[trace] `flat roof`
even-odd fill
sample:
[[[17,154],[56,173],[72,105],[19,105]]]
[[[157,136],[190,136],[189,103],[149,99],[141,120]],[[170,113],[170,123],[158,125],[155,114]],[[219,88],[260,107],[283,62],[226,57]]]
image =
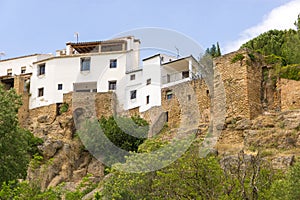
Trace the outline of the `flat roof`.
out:
[[[40,54],[37,53],[33,54],[21,56],[11,58],[5,59],[0,60],[0,62],[9,61],[10,60],[19,59],[23,58],[36,56],[39,55],[49,55],[47,54]]]
[[[148,60],[153,58],[157,56],[158,56],[162,55],[159,53],[154,55],[153,55],[149,57],[142,59],[142,61]]]

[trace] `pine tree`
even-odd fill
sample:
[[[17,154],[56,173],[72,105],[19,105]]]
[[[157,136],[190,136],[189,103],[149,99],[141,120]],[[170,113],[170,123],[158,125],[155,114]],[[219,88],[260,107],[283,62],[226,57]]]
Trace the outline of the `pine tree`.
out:
[[[295,25],[297,30],[300,31],[300,14],[299,14],[297,19],[294,24]]]
[[[216,56],[214,57],[218,57],[221,56],[221,52],[218,41],[217,44]]]

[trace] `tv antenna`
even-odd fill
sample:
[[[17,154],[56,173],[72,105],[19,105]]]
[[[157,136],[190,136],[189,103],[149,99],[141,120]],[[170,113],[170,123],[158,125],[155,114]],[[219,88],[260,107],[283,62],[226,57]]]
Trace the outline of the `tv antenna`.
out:
[[[76,37],[76,41],[78,44],[79,35],[79,34],[80,33],[76,32],[74,34],[75,39]]]
[[[179,50],[175,45],[175,48],[177,52],[177,59],[180,57]]]

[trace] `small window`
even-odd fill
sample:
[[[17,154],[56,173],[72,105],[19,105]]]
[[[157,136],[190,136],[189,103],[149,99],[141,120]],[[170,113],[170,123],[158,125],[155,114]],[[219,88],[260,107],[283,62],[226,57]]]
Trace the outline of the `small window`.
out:
[[[134,90],[132,91],[130,91],[130,99],[136,99],[136,92],[138,91]]]
[[[166,99],[168,100],[172,99],[173,95],[173,92],[170,90],[166,92]]]
[[[7,69],[7,74],[8,76],[12,76],[12,69]]]
[[[147,79],[146,84],[146,85],[150,85],[151,83],[151,79]]]
[[[188,95],[188,101],[192,100],[191,99],[191,95]]]
[[[81,71],[90,71],[90,66],[91,58],[87,57],[88,58],[81,58]]]
[[[45,63],[38,65],[38,74],[37,72],[38,76],[46,74],[45,73]]]
[[[117,68],[117,59],[111,59],[110,62],[110,68]]]
[[[62,90],[63,88],[63,84],[58,84],[58,90]]]
[[[21,74],[22,74],[26,73],[26,67],[21,67]]]
[[[116,90],[116,81],[109,81],[108,84],[109,84],[109,88],[107,89],[112,90]]]
[[[167,76],[167,83],[170,83],[171,77],[168,73]]]
[[[146,104],[149,104],[150,100],[150,96],[148,96],[150,95],[146,96]]]
[[[40,97],[44,96],[44,88],[39,88],[38,91],[38,97]]]
[[[190,77],[189,76],[189,71],[183,71],[182,74],[182,79]]]
[[[131,75],[130,76],[130,80],[135,80],[135,74]]]

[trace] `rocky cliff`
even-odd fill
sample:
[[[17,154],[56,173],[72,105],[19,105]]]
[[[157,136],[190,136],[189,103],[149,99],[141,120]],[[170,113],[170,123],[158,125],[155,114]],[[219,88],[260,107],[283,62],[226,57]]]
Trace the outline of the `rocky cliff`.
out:
[[[60,115],[53,112],[51,114],[51,107],[49,107],[44,109],[47,111],[39,110],[39,113],[31,113],[31,117],[27,122],[29,130],[33,132],[35,136],[42,138],[44,142],[39,148],[42,156],[36,156],[31,162],[28,171],[28,178],[30,181],[37,182],[43,189],[56,186],[64,181],[70,190],[74,189],[83,178],[89,174],[94,181],[97,182],[104,176],[104,165],[90,155],[88,151],[86,151],[77,135],[74,127],[74,123],[71,111],[66,112]]]

